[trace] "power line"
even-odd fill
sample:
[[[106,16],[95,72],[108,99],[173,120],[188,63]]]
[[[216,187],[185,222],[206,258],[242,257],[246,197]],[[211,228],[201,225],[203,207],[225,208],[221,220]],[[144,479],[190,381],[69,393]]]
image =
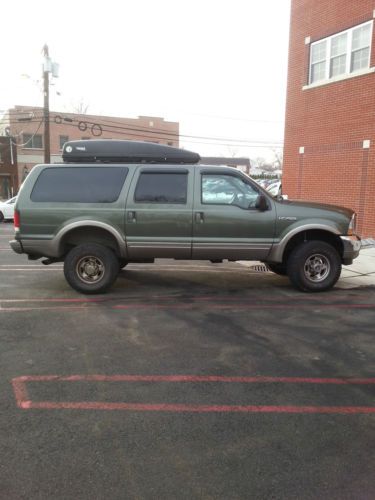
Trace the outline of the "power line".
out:
[[[222,146],[249,147],[281,147],[283,143],[278,141],[271,141],[255,140],[232,138],[214,137],[175,133],[164,129],[155,129],[151,130],[147,128],[139,126],[135,127],[131,127],[126,125],[121,126],[115,121],[103,119],[102,121],[96,122],[89,120],[80,120],[57,114],[50,117],[54,119],[55,123],[60,124],[64,123],[65,126],[70,126],[79,127],[83,124],[85,126],[80,129],[83,133],[91,124],[91,131],[92,135],[97,137],[101,136],[102,132],[112,133],[113,132],[120,135],[129,136],[134,136],[138,137],[143,135],[150,139],[168,140],[168,138],[185,138],[187,142],[199,144]],[[36,116],[26,120],[21,120],[29,123],[38,123]],[[11,116],[8,120],[8,124],[15,123]],[[19,116],[25,116],[25,111],[20,112]]]
[[[181,134],[180,135],[176,134],[176,138],[188,138],[199,139],[197,140],[187,140],[187,142],[200,144],[243,147],[279,147],[283,146],[281,142],[271,141],[263,141],[251,140],[235,139],[213,138],[201,136],[193,136]],[[134,136],[138,137],[142,134],[136,129],[125,129],[125,131],[119,130],[112,130],[111,126],[106,127],[103,123],[96,123],[96,125],[101,127],[102,132],[107,132],[109,133],[114,132],[117,134],[127,136]],[[153,139],[166,140],[166,137],[154,136]],[[66,125],[75,127],[74,123],[66,123]],[[223,142],[213,142],[215,141],[225,141]]]
[[[69,117],[68,121],[72,120],[73,122],[77,122],[78,125],[82,124],[94,126],[96,125],[103,126],[109,126],[113,129],[124,130],[128,130],[132,132],[138,131],[143,133],[152,134],[162,134],[171,137],[183,137],[189,139],[201,139],[232,142],[243,143],[253,142],[245,139],[203,136],[176,133],[166,129],[150,128],[139,125],[134,126],[126,125],[122,125],[117,121],[103,118],[99,121],[90,120],[85,117],[90,118],[94,115],[81,115],[83,119],[73,118]],[[54,118],[56,123],[57,118],[63,121],[67,121],[67,118],[64,118],[63,113],[53,112],[51,114],[51,118]],[[267,143],[282,144],[282,142],[274,141],[253,141],[259,143]],[[66,113],[66,115],[77,115],[72,113]],[[159,137],[159,139],[167,139],[164,137]],[[19,113],[24,115],[26,111]],[[80,129],[84,131],[86,130]]]
[[[39,124],[39,125],[36,130],[34,134],[33,133],[29,140],[22,144],[19,144],[11,140],[12,144],[18,147],[24,147],[31,142],[38,132],[43,122],[43,119]]]
[[[125,130],[138,131],[147,133],[152,134],[156,134],[161,132],[161,130],[155,129],[151,130],[147,128],[139,126],[135,127],[117,125],[109,125],[112,123],[118,123],[112,121],[106,120],[102,120],[99,122],[92,122],[86,119],[86,123],[102,125],[107,125],[114,129]],[[162,133],[168,136],[175,137],[180,137],[196,139],[202,139],[222,141],[249,142],[249,140],[243,139],[237,139],[218,137],[201,136],[184,134],[177,133],[168,131],[164,129]],[[81,122],[85,120],[74,120],[73,118],[73,122],[76,121]],[[256,141],[259,142],[273,142],[271,141]]]
[[[241,143],[248,143],[255,142],[260,144],[264,143],[269,144],[269,143],[276,144],[282,144],[281,142],[275,141],[270,141],[239,139],[227,138],[219,137],[201,136],[195,135],[183,134],[172,132],[164,132],[163,135],[171,137],[191,139],[201,139],[213,141],[221,141]],[[110,132],[116,132],[117,130],[126,131],[137,132],[141,132],[147,134],[154,134],[159,133],[155,130],[144,130],[137,127],[132,127],[116,125],[110,125],[104,121],[96,122],[87,121],[86,123],[91,124],[93,126],[97,125],[101,127],[107,126],[111,129],[105,131]],[[74,120],[73,118],[73,123],[75,122],[82,123],[82,121]],[[162,139],[166,139],[166,137],[160,137],[160,135],[156,138]],[[141,135],[139,134],[131,134],[134,135]]]
[[[202,141],[200,136],[193,136],[198,140],[190,139],[185,141],[194,144],[198,144],[216,146],[236,147],[251,148],[279,148],[283,145],[281,142],[271,141],[267,141],[247,140],[247,142],[238,142],[243,140],[230,139],[231,142],[227,142],[223,139],[224,142],[217,142],[221,140],[213,138],[210,140],[205,140],[204,136]],[[126,129],[125,131],[119,130],[112,130],[110,126],[106,127],[104,124],[96,123],[96,127],[100,126],[101,132],[112,133],[126,137],[139,137],[146,134],[143,134],[136,129]],[[77,127],[73,122],[67,122],[63,125],[76,128]],[[152,139],[166,140],[166,137],[158,136],[154,136]],[[36,120],[31,120],[27,123],[40,123]],[[150,137],[143,137],[144,140],[150,139]],[[176,137],[185,137],[183,134]]]

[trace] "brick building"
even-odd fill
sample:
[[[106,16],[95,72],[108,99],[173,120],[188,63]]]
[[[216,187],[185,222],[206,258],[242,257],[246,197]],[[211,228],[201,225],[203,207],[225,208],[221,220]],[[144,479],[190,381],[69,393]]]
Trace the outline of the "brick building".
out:
[[[50,112],[50,135],[51,163],[62,162],[61,154],[63,144],[69,140],[92,139],[122,139],[147,141],[179,147],[179,123],[166,121],[162,118],[156,117],[141,116],[137,118],[126,118],[57,112]],[[0,135],[10,135],[17,144],[18,156],[18,177],[17,182],[21,183],[33,166],[44,162],[44,137],[43,108],[23,106],[17,106],[7,111],[0,121]]]
[[[11,137],[0,137],[0,200],[5,200],[13,196],[17,192],[19,183],[18,177],[17,160],[17,149],[13,142]]]
[[[291,198],[333,203],[353,208],[358,213],[358,232],[363,237],[375,237],[375,31],[373,27],[375,12],[375,0],[292,0],[286,116],[283,179],[283,192]]]

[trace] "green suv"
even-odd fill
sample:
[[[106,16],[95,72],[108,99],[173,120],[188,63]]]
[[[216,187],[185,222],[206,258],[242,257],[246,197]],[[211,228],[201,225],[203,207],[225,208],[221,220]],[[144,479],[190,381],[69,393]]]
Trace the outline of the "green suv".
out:
[[[339,279],[342,264],[348,265],[358,256],[361,244],[355,233],[355,213],[348,208],[307,202],[290,201],[272,197],[245,174],[233,168],[199,164],[199,155],[188,151],[156,144],[130,141],[92,141],[70,141],[64,145],[62,164],[36,166],[26,179],[20,191],[15,208],[15,239],[9,243],[16,253],[26,253],[31,260],[44,257],[43,264],[63,261],[66,280],[77,291],[88,294],[104,292],[113,284],[121,268],[130,262],[152,262],[157,258],[208,260],[213,262],[247,260],[263,261],[275,273],[288,276],[292,284],[302,291],[316,292],[330,289]]]

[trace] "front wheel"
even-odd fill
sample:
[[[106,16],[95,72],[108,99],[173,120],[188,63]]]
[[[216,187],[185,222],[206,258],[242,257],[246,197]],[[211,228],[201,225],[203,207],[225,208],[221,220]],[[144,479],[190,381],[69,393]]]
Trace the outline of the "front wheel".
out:
[[[1,223],[4,219],[4,215],[0,210],[0,221]]]
[[[267,267],[274,273],[282,276],[286,276],[287,274],[287,268],[285,264],[279,263],[266,263]]]
[[[64,274],[67,281],[72,288],[79,292],[87,294],[103,293],[113,284],[117,277],[119,272],[119,263],[115,253],[109,248],[98,244],[90,243],[76,246],[66,255],[64,263]]]
[[[287,265],[287,274],[292,284],[297,288],[306,292],[319,292],[328,290],[334,286],[340,277],[342,264],[340,257],[336,249],[331,245],[322,241],[307,241],[296,247],[292,252],[289,257]]]

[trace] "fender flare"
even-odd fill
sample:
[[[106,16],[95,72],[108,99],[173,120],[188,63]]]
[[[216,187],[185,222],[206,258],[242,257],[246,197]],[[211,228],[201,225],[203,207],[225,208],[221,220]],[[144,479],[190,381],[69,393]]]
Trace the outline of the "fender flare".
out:
[[[282,262],[285,249],[290,240],[295,236],[306,231],[317,230],[321,231],[325,231],[335,236],[339,236],[341,234],[339,230],[331,226],[322,224],[306,224],[301,226],[296,227],[285,235],[280,241],[279,243],[274,244],[268,257],[268,260],[275,262]]]
[[[127,256],[125,239],[118,230],[109,224],[101,221],[85,220],[80,220],[78,221],[72,222],[62,228],[56,235],[54,239],[54,245],[58,254],[61,255],[62,251],[61,244],[63,239],[66,234],[75,229],[82,227],[88,227],[99,228],[108,231],[116,240],[119,248],[120,256],[125,257]]]

